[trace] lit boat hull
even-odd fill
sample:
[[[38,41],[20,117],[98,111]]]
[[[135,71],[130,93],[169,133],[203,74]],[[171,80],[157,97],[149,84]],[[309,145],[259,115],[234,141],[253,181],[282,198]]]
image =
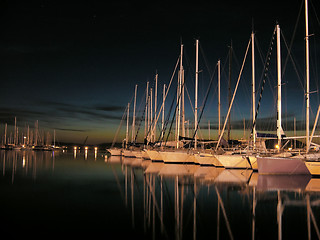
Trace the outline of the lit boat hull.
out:
[[[161,155],[164,162],[167,163],[197,163],[195,158],[193,154],[190,154],[186,152],[174,151],[160,151],[160,155]]]
[[[110,152],[111,156],[121,156],[122,154],[122,149],[114,148],[110,148],[112,149],[106,149]]]
[[[320,177],[320,162],[316,161],[305,161],[305,164],[312,176],[313,175],[319,175]]]
[[[252,169],[252,164],[253,162],[254,164],[255,160],[254,158],[247,158],[246,156],[240,155],[231,155],[226,154],[222,155],[214,155],[225,168],[234,169]],[[252,160],[252,163],[251,162]]]
[[[142,158],[146,160],[151,160],[147,152],[145,151],[147,150],[143,150],[142,153]]]
[[[266,157],[257,157],[258,169],[259,174],[290,174],[288,175],[297,174],[310,174],[310,172],[306,166],[305,162],[301,159],[295,158],[288,158]]]
[[[141,150],[132,150],[132,154],[137,158],[142,158],[142,154],[143,154]]]
[[[135,157],[135,152],[131,150],[123,150],[123,156],[127,158],[135,158],[136,156]]]
[[[158,151],[154,150],[145,150],[146,153],[152,161],[163,161],[162,157]]]
[[[201,165],[210,165],[218,167],[223,167],[223,166],[215,156],[209,153],[197,153],[199,154],[194,154],[194,155],[196,162],[200,164]]]

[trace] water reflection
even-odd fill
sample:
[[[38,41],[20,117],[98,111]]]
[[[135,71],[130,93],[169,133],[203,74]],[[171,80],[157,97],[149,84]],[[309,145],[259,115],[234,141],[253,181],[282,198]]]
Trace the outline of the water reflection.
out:
[[[124,203],[131,211],[132,227],[137,228],[138,223],[142,224],[145,234],[153,239],[161,238],[174,239],[203,239],[209,237],[215,239],[286,239],[290,238],[313,239],[320,239],[319,227],[320,211],[320,179],[315,179],[308,176],[273,176],[261,175],[251,170],[228,170],[220,168],[183,164],[167,164],[142,160],[117,157],[111,156],[106,161],[112,168],[121,165],[122,176],[115,174],[118,184],[119,190],[124,197]]]
[[[44,151],[22,150],[10,150],[8,151],[4,150],[0,150],[0,166],[2,169],[2,176],[6,177],[10,176],[13,184],[16,176],[26,177],[30,176],[34,179],[36,179],[38,174],[44,175],[48,173],[53,173],[55,170],[55,162],[56,156],[68,160],[68,154],[65,150],[57,151]],[[104,154],[100,156],[97,149],[91,152],[87,149],[80,151],[80,149],[72,149],[71,152],[73,156],[73,159],[93,160],[95,161],[99,158],[104,158]]]
[[[33,179],[36,179],[38,171],[54,171],[54,165],[55,157],[54,152],[48,151],[0,151],[0,163],[2,167],[2,175],[5,176],[10,175],[12,183],[14,183],[15,177],[17,175],[28,176],[32,176]]]

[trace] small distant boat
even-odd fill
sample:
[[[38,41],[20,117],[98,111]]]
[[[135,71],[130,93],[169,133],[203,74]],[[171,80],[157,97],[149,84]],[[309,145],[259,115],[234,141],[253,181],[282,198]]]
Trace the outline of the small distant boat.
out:
[[[54,149],[50,146],[42,145],[37,145],[35,146],[34,147],[33,145],[32,150],[39,151],[51,151]]]
[[[122,149],[118,148],[111,148],[106,150],[109,152],[110,152],[111,156],[121,156],[122,154]]]

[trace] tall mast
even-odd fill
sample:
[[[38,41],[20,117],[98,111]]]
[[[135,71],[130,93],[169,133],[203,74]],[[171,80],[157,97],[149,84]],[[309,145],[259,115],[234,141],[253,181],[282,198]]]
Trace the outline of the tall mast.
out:
[[[54,128],[54,142],[53,146],[55,149],[55,135],[56,133]]]
[[[27,145],[31,144],[30,143],[30,131],[29,126],[28,124],[27,133]]]
[[[147,82],[146,91],[146,95],[145,110],[145,132],[144,136],[145,140],[147,138],[148,124],[147,125],[148,117],[147,119],[148,113],[148,97],[149,93],[148,90],[149,86],[149,82]]]
[[[253,129],[253,149],[255,149],[256,140],[256,136],[255,119],[255,84],[255,63],[254,44],[254,33],[253,30],[251,35],[252,53],[252,123],[254,124]]]
[[[220,91],[220,86],[221,88],[220,83],[221,77],[220,72],[221,62],[222,61],[218,60],[218,135],[220,135],[221,131],[221,108]]]
[[[38,120],[36,120],[35,125],[35,146],[39,145],[38,144]]]
[[[156,122],[157,118],[156,114],[157,112],[156,113],[157,107],[157,89],[158,79],[158,75],[156,72],[155,85],[155,95],[154,99],[155,97],[154,104],[154,124],[153,137],[154,138],[153,141],[154,143],[156,139],[156,130],[157,120]]]
[[[278,151],[280,151],[281,147],[281,56],[280,37],[280,28],[278,24],[277,23],[276,29],[277,27],[277,70],[278,82],[277,87],[278,91],[277,108],[277,131],[278,147]]]
[[[309,142],[309,121],[310,101],[309,96],[310,88],[309,83],[310,79],[309,70],[309,39],[308,20],[308,0],[305,0],[305,33],[306,55],[306,152],[308,152]]]
[[[138,85],[135,85],[135,89],[134,102],[133,116],[132,129],[132,143],[134,142],[135,132],[135,115],[136,105],[136,101],[137,89]]]
[[[5,125],[5,134],[4,143],[6,146],[7,142],[7,122]]]
[[[18,144],[17,143],[17,131],[16,120],[16,116],[15,118],[15,122],[14,135],[14,145]]]
[[[195,114],[195,134],[196,132],[197,130],[197,124],[198,120],[197,116],[198,106],[198,73],[199,75],[198,68],[198,49],[199,41],[197,38],[196,43],[196,58],[195,81]],[[196,134],[195,135],[194,144],[194,149],[197,149],[197,134]]]
[[[150,141],[153,142],[153,123],[152,125],[153,121],[153,88],[150,88],[150,135],[149,133],[150,137]]]
[[[180,68],[178,82],[178,89],[179,89],[177,93],[178,95],[178,110],[177,123],[177,127],[176,144],[176,148],[179,148],[179,138],[180,132],[181,114],[181,103],[182,81],[182,76],[183,66],[182,62],[183,54],[183,44],[181,44],[180,61]]]
[[[166,84],[164,84],[163,87],[163,101],[162,105],[163,103],[162,114],[162,128],[161,135],[161,139],[163,139],[164,133],[164,114],[165,100]]]
[[[128,103],[127,110],[127,119],[126,134],[126,143],[125,147],[127,148],[128,147],[129,135],[129,117],[130,117],[129,113],[130,107],[130,103]]]
[[[182,69],[182,91],[181,95],[182,111],[182,137],[185,137],[185,103],[184,99],[185,93],[184,94],[185,84],[184,73],[184,69]]]
[[[232,58],[233,52],[232,39],[231,42],[229,50],[229,71],[228,88],[228,106],[230,109],[231,101],[231,72]],[[230,140],[230,136],[231,122],[231,114],[230,112],[228,119],[228,140]]]

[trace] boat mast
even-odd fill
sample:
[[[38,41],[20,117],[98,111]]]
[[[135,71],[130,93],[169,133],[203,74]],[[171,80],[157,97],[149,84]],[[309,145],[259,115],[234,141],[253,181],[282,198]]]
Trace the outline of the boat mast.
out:
[[[30,141],[30,131],[29,126],[28,124],[27,133],[27,144],[29,147]]]
[[[251,35],[252,53],[252,123],[254,124],[253,129],[253,149],[255,149],[256,141],[256,136],[255,119],[255,84],[255,57],[254,50],[255,52],[254,45],[254,33],[253,30]]]
[[[14,135],[14,145],[18,144],[17,143],[17,129],[16,120],[16,116],[15,118],[15,122]]]
[[[163,87],[163,101],[162,106],[163,104],[162,111],[162,128],[161,135],[161,139],[163,139],[164,135],[164,112],[165,98],[166,88],[166,84],[164,84]]]
[[[7,142],[7,122],[5,125],[5,134],[4,143],[6,146]]]
[[[133,115],[132,130],[132,143],[134,142],[135,128],[135,115],[136,105],[136,101],[137,89],[138,85],[136,83],[135,88],[134,103]]]
[[[280,151],[281,147],[281,57],[280,38],[280,28],[278,24],[277,23],[276,29],[277,27],[277,70],[278,82],[277,87],[278,91],[277,108],[277,131],[278,147],[278,151]]]
[[[153,121],[153,88],[150,88],[150,135],[149,133],[150,137],[150,141],[153,142],[153,123],[152,125]]]
[[[218,60],[218,134],[220,137],[221,129],[221,108],[220,93],[220,83],[221,77],[220,79],[221,74],[220,76],[220,70],[221,62],[222,61]]]
[[[38,120],[36,120],[35,125],[35,146],[39,145],[38,144]]]
[[[182,71],[182,91],[181,95],[182,111],[182,137],[185,137],[185,103],[184,99],[185,93],[184,91],[185,87],[184,70],[183,68]]]
[[[126,143],[125,147],[127,148],[128,147],[129,135],[129,120],[130,114],[129,116],[130,103],[128,103],[127,110],[127,119],[126,134]]]
[[[243,61],[238,78],[234,91],[227,114],[224,123],[221,134],[219,136],[218,142],[216,146],[216,150],[217,150],[220,144],[220,142],[222,138],[226,125],[228,119],[230,114],[231,109],[235,96],[241,77],[246,59],[250,44],[251,40],[251,38],[247,46],[247,47]]]
[[[310,88],[309,83],[310,79],[309,70],[309,39],[308,20],[308,0],[305,0],[305,33],[306,55],[306,152],[308,152],[310,144],[309,143],[309,120],[310,102],[309,96]]]
[[[199,75],[198,68],[198,49],[199,41],[197,38],[196,43],[196,58],[195,81],[195,111],[194,116],[195,114],[195,133],[196,133],[194,138],[194,148],[196,151],[197,147],[197,125],[198,121],[197,117],[198,105],[198,73]]]
[[[155,93],[154,108],[154,123],[153,138],[153,142],[155,142],[156,138],[156,132],[157,118],[156,114],[157,106],[157,89],[158,79],[158,75],[156,72],[155,83]]]
[[[231,42],[229,50],[229,71],[228,88],[228,106],[230,109],[231,101],[231,72],[232,58],[233,52],[232,39]],[[231,123],[231,114],[230,112],[228,119],[228,140],[230,140]]]
[[[146,91],[146,95],[145,110],[145,132],[144,136],[145,140],[147,138],[147,134],[148,128],[147,129],[148,123],[147,125],[148,117],[147,119],[148,113],[148,99],[149,91],[148,93],[149,86],[149,82],[147,82]]]
[[[176,148],[179,148],[179,138],[180,132],[181,114],[181,97],[182,85],[182,76],[183,66],[182,62],[183,54],[183,44],[181,44],[180,61],[180,68],[178,82],[178,93],[177,91],[178,97],[178,109],[177,126],[176,144]]]

